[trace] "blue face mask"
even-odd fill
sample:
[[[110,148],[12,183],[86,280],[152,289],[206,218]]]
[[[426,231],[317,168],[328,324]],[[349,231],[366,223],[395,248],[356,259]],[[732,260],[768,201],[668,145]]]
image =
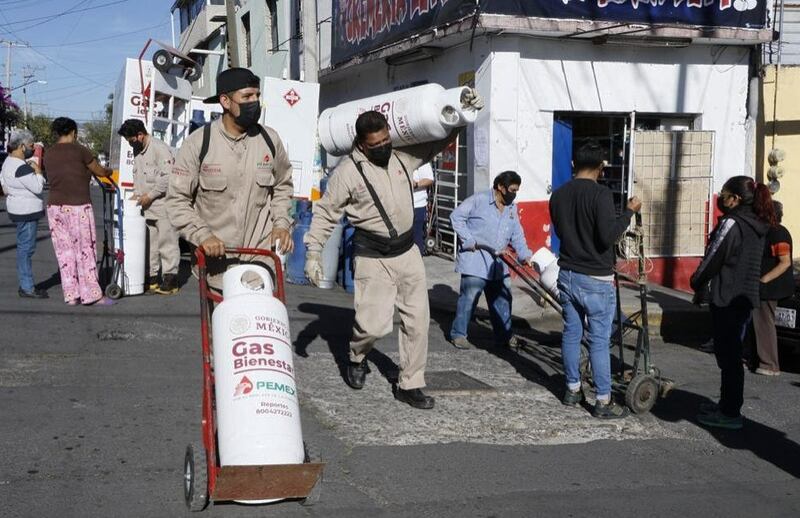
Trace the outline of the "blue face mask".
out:
[[[24,157],[26,160],[32,158],[34,154],[34,149],[32,148],[28,148],[27,145],[24,149]]]

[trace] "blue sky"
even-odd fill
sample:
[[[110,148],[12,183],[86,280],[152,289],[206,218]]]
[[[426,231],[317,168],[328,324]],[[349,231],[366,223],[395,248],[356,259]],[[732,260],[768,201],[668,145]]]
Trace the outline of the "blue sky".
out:
[[[69,116],[81,122],[99,117],[108,96],[113,90],[126,57],[137,57],[149,37],[169,43],[171,39],[169,10],[175,0],[0,0],[0,40],[22,41],[31,47],[12,47],[12,87],[22,84],[26,72],[34,74],[33,80],[47,81],[47,84],[32,84],[26,87],[29,105],[34,113],[43,113],[53,116]],[[5,83],[6,46],[0,43],[0,83]],[[12,97],[21,107],[23,100],[22,88],[12,91]],[[153,43],[147,53],[158,48]]]

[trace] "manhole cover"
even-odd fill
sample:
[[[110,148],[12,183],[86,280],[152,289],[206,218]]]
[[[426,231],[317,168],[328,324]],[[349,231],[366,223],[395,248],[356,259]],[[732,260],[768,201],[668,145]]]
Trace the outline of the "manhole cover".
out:
[[[495,392],[494,388],[460,371],[450,370],[446,371],[425,372],[426,385],[425,392],[429,392],[433,394],[464,395],[485,392]]]

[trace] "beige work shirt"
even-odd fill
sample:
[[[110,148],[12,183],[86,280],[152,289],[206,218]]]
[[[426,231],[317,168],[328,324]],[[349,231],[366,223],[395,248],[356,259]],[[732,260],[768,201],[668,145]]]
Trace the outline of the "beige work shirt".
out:
[[[268,238],[273,228],[290,229],[291,221],[289,214],[293,192],[292,169],[283,143],[275,130],[266,127],[277,151],[273,157],[261,133],[235,137],[225,132],[221,119],[212,122],[209,149],[201,166],[199,159],[204,130],[200,129],[190,135],[179,150],[170,178],[166,207],[171,222],[182,237],[196,246],[213,235],[230,247],[268,248]]]
[[[342,158],[329,180],[325,194],[314,206],[311,227],[303,239],[308,251],[320,251],[344,213],[354,227],[389,238],[389,231],[353,161],[359,162],[368,181],[372,185],[396,231],[400,235],[410,230],[413,224],[413,198],[409,183],[410,177],[417,168],[433,159],[453,139],[449,137],[441,141],[395,149],[387,167],[382,168],[370,162],[358,148],[354,147],[350,155]]]
[[[169,180],[174,161],[172,149],[159,139],[149,136],[147,145],[141,153],[134,158],[133,173],[134,191],[138,196],[146,195],[153,200],[149,208],[143,212],[146,219],[158,219],[166,216],[164,204],[169,184]]]

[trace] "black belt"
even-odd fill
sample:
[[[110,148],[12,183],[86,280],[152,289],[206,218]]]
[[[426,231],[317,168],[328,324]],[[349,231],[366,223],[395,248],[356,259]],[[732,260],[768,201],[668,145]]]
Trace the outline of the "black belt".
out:
[[[413,232],[413,228],[408,231],[396,237],[386,237],[360,229],[356,229],[353,237],[354,255],[363,257],[380,258],[387,258],[396,257],[406,252],[414,246]]]

